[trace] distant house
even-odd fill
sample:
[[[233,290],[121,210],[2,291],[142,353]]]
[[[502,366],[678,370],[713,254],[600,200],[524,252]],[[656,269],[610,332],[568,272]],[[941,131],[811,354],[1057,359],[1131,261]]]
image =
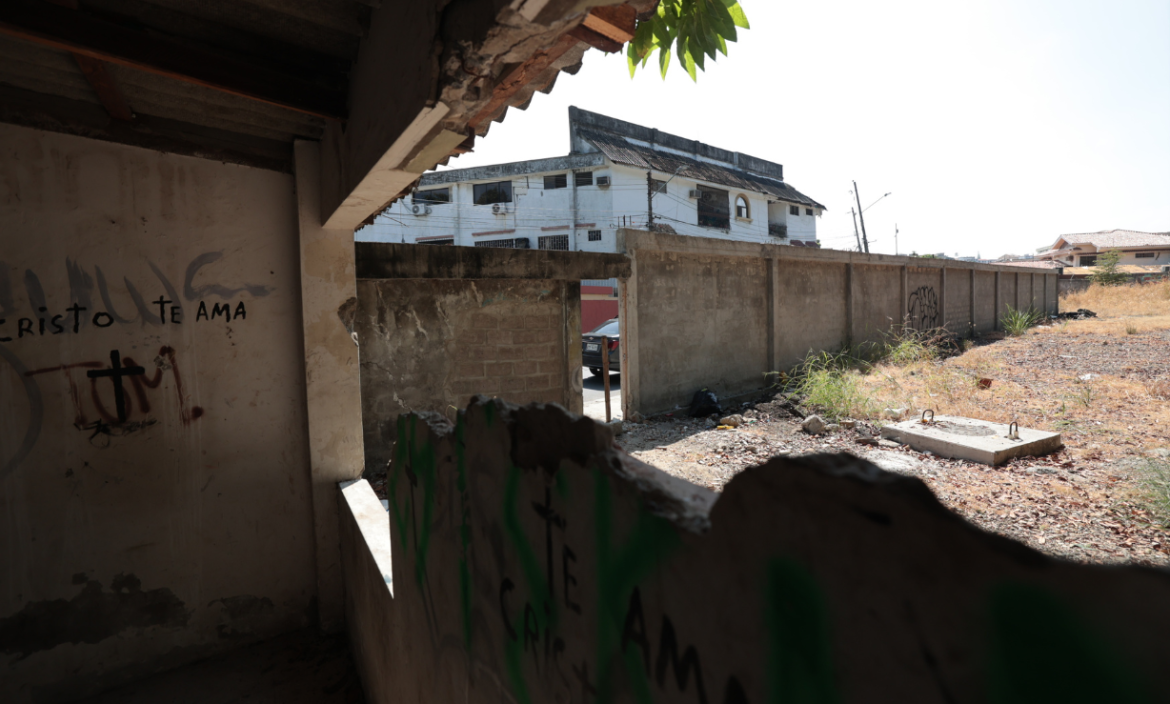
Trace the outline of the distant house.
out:
[[[358,240],[448,245],[615,252],[617,228],[661,229],[674,234],[817,247],[816,221],[826,208],[787,183],[779,164],[572,107],[569,111],[570,154],[566,156],[428,173],[422,177],[411,197],[392,204],[369,226],[355,233]]]
[[[999,262],[1007,265],[1038,269],[1060,269],[1060,293],[1082,289],[1087,286],[1096,268],[1100,253],[1116,250],[1120,255],[1117,272],[1129,275],[1135,282],[1170,274],[1170,233],[1149,233],[1118,229],[1103,232],[1062,235],[1052,245],[1025,259],[1006,260]]]
[[[1102,232],[1064,235],[1057,238],[1051,247],[1036,254],[1034,259],[1055,262],[1062,267],[1091,267],[1096,265],[1097,258],[1101,252],[1116,250],[1121,254],[1119,265],[1157,266],[1170,264],[1170,233],[1149,233],[1116,229]]]

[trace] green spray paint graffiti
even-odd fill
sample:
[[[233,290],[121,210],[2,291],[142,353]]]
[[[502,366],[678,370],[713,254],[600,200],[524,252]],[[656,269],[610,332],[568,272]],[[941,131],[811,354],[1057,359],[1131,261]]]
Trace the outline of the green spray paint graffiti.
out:
[[[411,532],[414,536],[416,581],[421,585],[425,580],[427,556],[430,542],[437,472],[435,450],[432,445],[414,443],[417,416],[399,416],[397,427],[397,439],[394,456],[393,471],[387,482],[387,491],[392,514],[404,551],[409,551]],[[414,488],[422,479],[422,513],[420,521],[416,509]],[[400,498],[401,489],[399,483],[405,473],[408,485],[406,489],[410,496],[408,505],[402,506],[405,497]]]
[[[822,593],[814,578],[803,566],[790,559],[773,559],[768,566],[768,582],[765,605],[766,623],[770,647],[765,671],[769,674],[769,700],[777,704],[830,704],[840,701],[835,684],[828,610]]]
[[[988,658],[988,699],[996,704],[1033,704],[1045,702],[1072,704],[1107,702],[1111,704],[1135,704],[1154,701],[1144,691],[1140,678],[1117,652],[1070,608],[1055,596],[1036,587],[1024,584],[1002,584],[992,591],[989,604],[991,631]]]
[[[460,600],[464,641],[465,645],[470,655],[472,644],[471,581],[469,562],[471,543],[471,535],[470,517],[471,509],[467,475],[464,417],[460,414],[455,430],[455,442],[457,477],[457,488],[459,492],[460,508],[460,528],[459,532],[460,548],[459,570],[460,586]]]

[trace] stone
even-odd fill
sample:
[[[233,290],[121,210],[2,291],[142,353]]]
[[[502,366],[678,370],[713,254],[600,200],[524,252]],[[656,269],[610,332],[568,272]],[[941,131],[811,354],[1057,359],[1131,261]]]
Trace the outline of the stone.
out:
[[[859,435],[855,440],[856,443],[861,445],[874,446],[879,445],[880,440],[869,435]]]
[[[733,428],[738,427],[743,424],[744,419],[742,415],[738,414],[734,414],[721,418],[719,421],[719,425],[723,425],[733,427]]]
[[[825,427],[825,431],[830,433],[839,432],[843,427],[839,424],[835,423],[831,423]]]
[[[886,408],[883,413],[884,417],[894,420],[900,420],[905,417],[907,413],[907,409],[901,408]]]
[[[920,451],[950,458],[964,459],[994,466],[1002,464],[1012,457],[1047,454],[1062,447],[1061,434],[1026,428],[1018,428],[1018,438],[1008,438],[1009,425],[954,416],[939,416],[930,423],[913,420],[888,425],[882,428],[881,436],[903,442]]]
[[[801,424],[802,429],[806,432],[812,435],[818,435],[824,432],[826,425],[822,419],[816,415],[810,415]]]
[[[856,420],[840,420],[840,426],[845,429],[854,429],[856,426]]]

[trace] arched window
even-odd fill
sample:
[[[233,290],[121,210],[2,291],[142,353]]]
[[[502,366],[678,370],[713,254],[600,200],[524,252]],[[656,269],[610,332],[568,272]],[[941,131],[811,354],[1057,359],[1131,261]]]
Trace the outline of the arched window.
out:
[[[738,195],[736,198],[735,206],[736,218],[750,218],[750,209],[748,201],[744,196]]]

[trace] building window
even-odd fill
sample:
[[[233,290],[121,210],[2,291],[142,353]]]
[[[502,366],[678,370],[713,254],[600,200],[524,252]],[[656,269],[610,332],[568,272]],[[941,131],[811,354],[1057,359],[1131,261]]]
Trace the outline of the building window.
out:
[[[538,248],[541,250],[546,250],[569,251],[569,236],[567,235],[558,235],[540,236],[538,239]]]
[[[747,200],[744,196],[740,195],[736,197],[736,202],[735,209],[737,218],[750,218],[750,208]]]
[[[698,222],[700,226],[726,229],[730,229],[730,197],[728,191],[698,185],[697,189],[701,195],[698,201]]]
[[[799,206],[793,205],[789,205],[789,214],[795,216],[800,216],[800,210]]]
[[[805,215],[808,216],[813,216],[814,212],[812,208],[805,208]]]
[[[578,187],[587,186],[592,186],[594,182],[593,179],[593,172],[577,172],[574,176],[575,185]]]
[[[530,249],[530,242],[528,238],[522,238],[482,241],[475,242],[475,247],[502,248]]]
[[[451,202],[450,189],[448,186],[447,188],[433,189],[422,191],[417,191],[412,195],[412,204],[445,204]]]
[[[508,203],[512,202],[512,185],[511,181],[503,181],[498,182],[479,184],[474,184],[473,189],[474,203],[478,205],[483,205],[499,203]]]
[[[594,242],[601,241],[602,237],[602,234],[600,230],[588,230],[588,241]]]
[[[567,187],[567,174],[557,174],[544,176],[544,186],[545,190],[562,189]]]
[[[1094,266],[1096,265],[1097,255],[1081,255],[1079,259],[1079,265],[1083,267]]]
[[[416,242],[419,244],[427,245],[454,246],[454,238],[446,238],[444,239],[427,240]]]
[[[1155,252],[1137,252],[1134,257],[1139,259],[1143,258],[1156,258]]]
[[[664,194],[667,193],[667,182],[662,180],[650,178],[650,182],[651,193],[660,193]]]

